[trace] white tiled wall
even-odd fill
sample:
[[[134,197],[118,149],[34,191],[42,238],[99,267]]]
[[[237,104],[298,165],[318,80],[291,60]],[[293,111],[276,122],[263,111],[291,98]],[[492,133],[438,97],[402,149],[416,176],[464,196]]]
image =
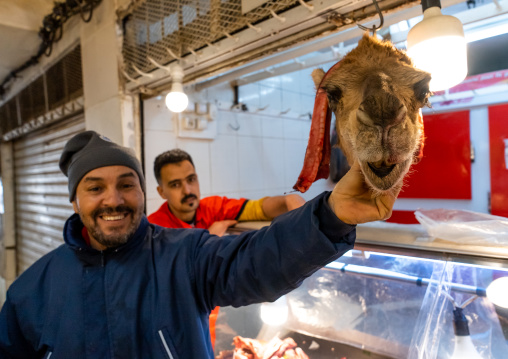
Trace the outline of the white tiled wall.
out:
[[[149,99],[144,104],[145,154],[145,168],[147,180],[147,214],[151,213],[163,203],[156,190],[157,185],[153,173],[153,162],[156,156],[162,152],[177,147],[181,148],[190,153],[195,163],[200,182],[202,196],[213,195],[222,195],[230,197],[243,197],[255,199],[267,195],[280,195],[291,192],[301,170],[307,144],[310,126],[309,113],[312,113],[315,89],[310,75],[312,68],[246,85],[240,87],[240,101],[247,105],[249,111],[230,110],[233,103],[233,90],[228,84],[205,90],[201,93],[191,96],[191,101],[197,99],[203,102],[215,103],[219,109],[217,128],[217,136],[212,140],[180,138],[177,131],[177,121],[166,108],[162,97]],[[325,180],[319,180],[302,196],[308,200],[325,190],[332,190],[333,184]]]

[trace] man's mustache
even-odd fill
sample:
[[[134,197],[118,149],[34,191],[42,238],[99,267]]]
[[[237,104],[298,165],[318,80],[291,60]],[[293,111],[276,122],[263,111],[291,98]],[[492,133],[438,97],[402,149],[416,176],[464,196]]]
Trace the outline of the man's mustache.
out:
[[[109,207],[101,208],[97,209],[92,212],[92,218],[97,218],[98,216],[109,215],[113,214],[114,213],[126,213],[124,212],[130,213],[134,213],[133,209],[125,205],[120,205],[116,207]]]
[[[187,200],[192,198],[197,200],[197,196],[193,194],[189,194],[185,196],[184,196],[181,201],[182,204],[187,201]]]

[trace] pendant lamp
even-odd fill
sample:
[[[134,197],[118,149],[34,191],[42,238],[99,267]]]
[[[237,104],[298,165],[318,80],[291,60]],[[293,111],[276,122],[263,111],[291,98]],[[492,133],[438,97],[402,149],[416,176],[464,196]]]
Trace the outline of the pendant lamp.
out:
[[[416,67],[427,72],[431,73],[432,78],[430,84],[430,91],[438,91],[447,89],[456,85],[463,81],[467,75],[467,47],[462,24],[456,17],[442,14],[440,0],[422,0],[423,20],[410,29],[407,38],[407,53],[412,59]]]
[[[171,69],[172,83],[171,91],[166,95],[165,102],[167,107],[170,111],[178,113],[183,111],[187,108],[188,104],[188,96],[184,92],[182,83],[184,75],[183,69],[180,65],[176,65]]]

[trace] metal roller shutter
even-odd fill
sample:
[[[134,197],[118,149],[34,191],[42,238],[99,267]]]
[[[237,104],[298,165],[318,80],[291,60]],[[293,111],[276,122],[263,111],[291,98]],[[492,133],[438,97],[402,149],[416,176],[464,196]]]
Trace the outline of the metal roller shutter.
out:
[[[67,179],[60,171],[58,162],[65,143],[75,134],[85,130],[85,123],[83,113],[36,131],[14,142],[14,161],[15,183],[17,250],[17,273],[20,274],[42,256],[63,243],[62,232],[65,220],[74,212],[68,198]]]

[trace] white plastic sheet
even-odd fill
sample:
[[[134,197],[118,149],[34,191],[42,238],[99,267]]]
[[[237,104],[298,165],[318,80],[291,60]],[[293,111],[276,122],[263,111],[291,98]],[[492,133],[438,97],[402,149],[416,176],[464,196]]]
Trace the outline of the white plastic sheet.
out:
[[[504,245],[508,246],[508,218],[464,210],[434,209],[430,210],[419,210],[415,212],[415,217],[427,231],[430,237],[464,244],[481,245]]]

